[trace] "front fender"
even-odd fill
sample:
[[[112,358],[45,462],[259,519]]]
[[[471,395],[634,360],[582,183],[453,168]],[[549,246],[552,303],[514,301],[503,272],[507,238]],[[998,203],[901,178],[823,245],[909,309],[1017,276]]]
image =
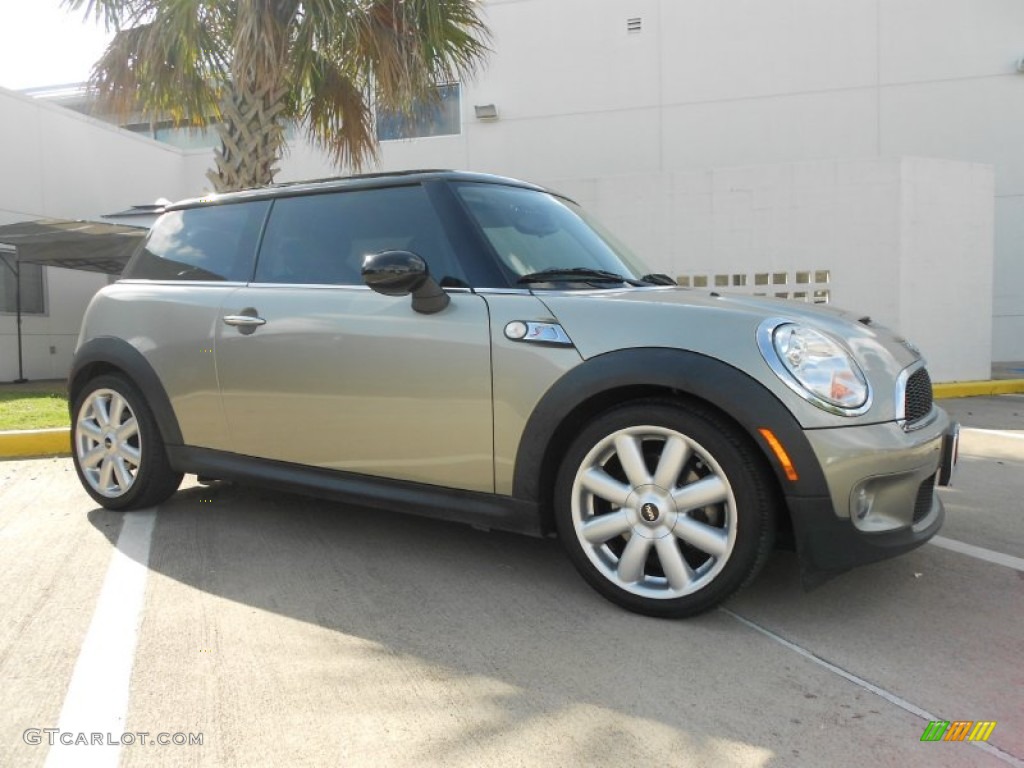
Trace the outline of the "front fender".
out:
[[[687,396],[705,401],[730,417],[757,444],[774,472],[786,497],[828,497],[828,488],[819,463],[797,420],[769,390],[744,372],[713,358],[689,351],[667,348],[635,348],[598,355],[571,369],[546,392],[528,420],[516,456],[513,490],[515,498],[543,504],[545,489],[553,479],[553,469],[562,458],[556,454],[572,437],[566,433],[597,411],[617,403],[616,393],[629,398],[631,390]],[[784,447],[798,473],[797,481],[790,481],[763,436],[758,432],[759,428],[769,428]]]

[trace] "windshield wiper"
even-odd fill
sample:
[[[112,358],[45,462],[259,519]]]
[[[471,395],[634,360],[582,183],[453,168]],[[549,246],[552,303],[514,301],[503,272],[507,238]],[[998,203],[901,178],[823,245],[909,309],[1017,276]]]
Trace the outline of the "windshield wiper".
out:
[[[678,282],[668,275],[661,273],[652,273],[642,276],[641,280],[647,283],[658,285],[668,285],[677,286]]]
[[[583,267],[561,268],[556,267],[535,272],[524,275],[516,280],[519,283],[570,282],[584,282],[627,283],[631,285],[640,285],[638,281],[630,279],[613,272]]]

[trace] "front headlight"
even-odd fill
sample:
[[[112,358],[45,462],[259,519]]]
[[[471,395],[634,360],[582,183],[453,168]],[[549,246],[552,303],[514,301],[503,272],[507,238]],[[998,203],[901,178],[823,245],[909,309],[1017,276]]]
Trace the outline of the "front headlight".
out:
[[[858,415],[866,411],[870,405],[870,390],[864,373],[844,346],[826,334],[809,327],[782,320],[770,320],[762,324],[758,334],[759,347],[766,361],[784,383],[803,397],[824,410],[842,415]]]

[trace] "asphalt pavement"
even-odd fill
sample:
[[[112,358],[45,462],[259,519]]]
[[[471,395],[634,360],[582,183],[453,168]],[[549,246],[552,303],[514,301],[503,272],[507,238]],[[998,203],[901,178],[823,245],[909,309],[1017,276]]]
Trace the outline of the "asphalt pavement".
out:
[[[578,578],[555,541],[542,541],[228,484],[198,485],[193,477],[159,510],[123,515],[98,509],[80,487],[68,458],[0,463],[0,765],[249,766],[791,766],[1024,766],[1024,395],[944,401],[965,427],[954,488],[941,491],[949,513],[939,541],[901,557],[848,572],[810,593],[801,590],[795,556],[776,552],[759,579],[718,610],[692,620],[664,621],[631,615],[602,600]],[[987,744],[920,741],[930,719],[997,722]]]

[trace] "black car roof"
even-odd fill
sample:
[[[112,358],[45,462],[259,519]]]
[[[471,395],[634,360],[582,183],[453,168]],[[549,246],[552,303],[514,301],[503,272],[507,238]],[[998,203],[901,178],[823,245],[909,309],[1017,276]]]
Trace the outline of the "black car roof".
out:
[[[166,206],[165,211],[196,207],[207,204],[219,204],[321,193],[339,190],[370,189],[436,180],[465,181],[513,186],[542,191],[542,187],[519,180],[490,174],[450,170],[426,169],[367,174],[283,183],[234,192],[210,195],[198,198],[188,199]]]

